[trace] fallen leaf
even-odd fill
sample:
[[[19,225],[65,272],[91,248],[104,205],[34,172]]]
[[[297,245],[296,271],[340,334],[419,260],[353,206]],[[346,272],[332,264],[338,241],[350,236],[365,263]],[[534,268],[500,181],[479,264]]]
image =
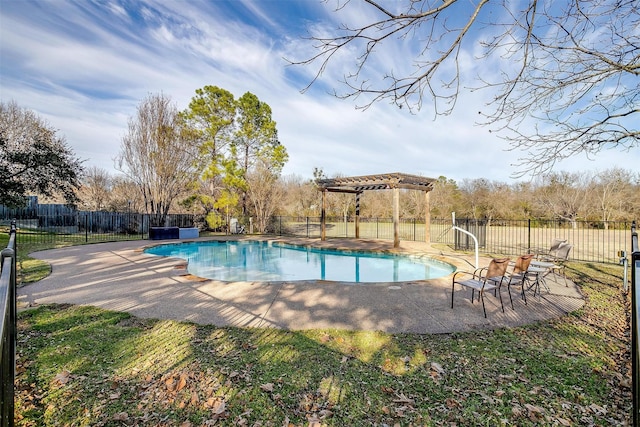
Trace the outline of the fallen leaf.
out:
[[[589,405],[589,409],[594,412],[594,413],[603,415],[607,413],[607,412],[606,408],[603,407],[594,403],[594,404]]]
[[[450,408],[459,407],[461,406],[459,402],[456,400],[452,398],[447,398],[445,402],[447,407]]]
[[[54,383],[56,383],[60,385],[65,385],[70,379],[70,372],[66,370],[64,370],[56,375],[54,378]]]
[[[181,374],[177,385],[176,387],[176,391],[180,391],[181,390],[186,386],[187,382],[187,378],[186,374]]]
[[[431,362],[430,366],[432,370],[439,374],[439,375],[443,375],[445,372],[444,368],[438,363],[436,362]]]
[[[529,392],[529,394],[535,395],[539,394],[542,389],[542,387],[540,386],[537,386],[533,387]]]
[[[531,421],[540,421],[542,417],[543,412],[544,412],[542,408],[540,407],[529,404],[524,404],[525,407],[528,411],[528,416]]]
[[[397,398],[392,401],[395,403],[405,403],[411,405],[415,404],[414,403],[414,400],[405,396],[403,393],[399,393],[401,394],[397,395]]]
[[[381,386],[381,391],[383,391],[385,393],[391,394],[395,394],[395,392],[391,387],[385,386]]]
[[[128,413],[126,412],[122,412],[114,414],[113,419],[113,420],[118,421],[127,421],[128,419]]]
[[[217,415],[222,414],[226,409],[226,404],[224,400],[218,399],[216,399],[211,405],[212,412]]]
[[[273,392],[274,388],[274,384],[272,383],[265,383],[267,384],[262,384],[260,387],[260,389],[265,390],[263,391]]]

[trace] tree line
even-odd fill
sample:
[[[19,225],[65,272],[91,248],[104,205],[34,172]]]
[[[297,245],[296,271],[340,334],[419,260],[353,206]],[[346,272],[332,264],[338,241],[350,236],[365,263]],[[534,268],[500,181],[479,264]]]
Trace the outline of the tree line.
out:
[[[552,172],[527,182],[508,183],[481,178],[465,179],[460,182],[442,176],[438,177],[429,196],[430,214],[432,218],[450,218],[453,211],[460,218],[485,219],[525,219],[534,218],[559,220],[571,222],[582,221],[591,221],[605,224],[609,221],[633,220],[640,217],[640,173],[615,167],[601,172]],[[294,176],[282,179],[286,196],[278,213],[289,216],[320,216],[321,199],[313,181]],[[374,218],[392,218],[392,190],[378,190],[363,192],[360,199],[360,216]],[[426,200],[422,192],[413,190],[401,190],[400,203],[400,217],[405,218],[424,218]],[[351,194],[329,193],[327,197],[327,215],[341,217],[355,215],[355,197]]]
[[[318,217],[321,209],[321,195],[314,182],[323,176],[322,169],[315,169],[311,179],[293,175],[281,176],[282,168],[288,158],[284,145],[278,140],[276,127],[269,106],[248,92],[237,100],[226,90],[211,85],[197,90],[187,109],[180,111],[165,94],[151,94],[141,102],[135,115],[131,117],[115,163],[122,173],[116,175],[96,167],[84,168],[63,139],[43,120],[12,102],[0,105],[0,175],[4,183],[0,193],[0,203],[10,206],[18,206],[26,194],[37,194],[57,203],[63,200],[84,210],[149,213],[160,226],[168,212],[195,214],[209,229],[220,229],[233,217],[252,218],[257,231],[265,231],[272,215]],[[459,182],[440,175],[430,193],[430,213],[433,218],[448,218],[454,211],[458,217],[481,219],[520,219],[535,218],[606,223],[610,221],[631,220],[640,217],[640,173],[616,167],[600,172],[550,172],[527,182],[505,183],[484,178],[466,179]],[[392,216],[392,195],[390,191],[369,191],[362,194],[360,205],[362,217],[387,218]],[[400,215],[404,218],[423,218],[425,210],[425,198],[421,191],[403,191],[400,200]],[[327,214],[336,217],[352,217],[355,213],[354,195],[330,193],[327,199]]]
[[[586,221],[607,225],[609,221],[630,221],[640,217],[640,173],[616,167],[600,172],[556,172],[545,175],[528,182],[507,183],[483,178],[465,179],[460,182],[441,176],[437,179],[429,198],[431,218],[449,218],[454,211],[458,218],[516,220],[533,218],[565,221],[569,222]],[[270,205],[271,209],[264,209],[274,215],[305,217],[319,217],[321,213],[321,195],[315,184],[315,178],[306,178],[296,175],[287,175],[258,187],[258,181],[252,181],[253,193],[258,204]],[[88,172],[79,193],[82,207],[87,210],[142,211],[142,198],[130,198],[132,183],[120,176],[111,176],[102,169],[92,168]],[[370,218],[392,218],[392,192],[388,190],[365,191],[360,197],[360,216]],[[400,203],[400,216],[407,219],[424,217],[426,200],[422,191],[401,190]],[[327,216],[352,218],[355,214],[355,198],[353,194],[328,193],[326,201]],[[175,203],[174,211],[205,215],[205,211],[184,203]],[[242,215],[239,207],[232,213],[238,216]],[[249,210],[247,217],[255,214]]]

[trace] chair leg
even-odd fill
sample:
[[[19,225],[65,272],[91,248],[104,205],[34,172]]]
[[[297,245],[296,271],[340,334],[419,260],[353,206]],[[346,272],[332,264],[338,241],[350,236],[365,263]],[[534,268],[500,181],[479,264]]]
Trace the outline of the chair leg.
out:
[[[512,310],[515,310],[512,299],[512,296],[510,291],[510,287],[511,287],[509,283],[507,286],[507,287],[510,300],[511,306],[512,306]]]
[[[502,311],[503,313],[505,312],[503,303],[502,294],[498,288],[498,292],[500,299]]]
[[[451,305],[452,310],[453,308],[453,302],[454,294],[455,282],[452,282],[452,288]]]
[[[484,314],[484,317],[487,318],[487,315],[484,300],[483,296],[483,292],[481,291],[479,291],[479,299],[481,300]]]
[[[567,266],[562,265],[560,268],[560,274],[563,278],[565,285],[565,287],[568,287],[568,284],[566,276],[565,267]]]

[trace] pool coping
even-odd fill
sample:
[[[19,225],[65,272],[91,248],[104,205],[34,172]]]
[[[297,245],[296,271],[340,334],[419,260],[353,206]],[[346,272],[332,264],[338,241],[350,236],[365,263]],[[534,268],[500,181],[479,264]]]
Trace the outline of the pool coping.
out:
[[[132,241],[95,244],[36,252],[30,255],[51,264],[53,273],[45,279],[18,289],[18,303],[25,308],[50,303],[65,303],[97,306],[105,309],[129,312],[137,317],[166,319],[224,326],[253,327],[270,327],[294,330],[321,329],[376,330],[397,333],[450,333],[518,326],[558,317],[582,307],[584,300],[576,284],[549,279],[550,292],[529,300],[527,306],[516,296],[512,310],[505,292],[505,313],[501,309],[499,299],[489,294],[485,299],[488,317],[484,318],[481,305],[470,301],[470,292],[456,289],[453,310],[451,306],[451,276],[433,280],[409,282],[391,282],[379,285],[346,286],[340,282],[319,281],[287,282],[226,282],[189,277],[177,258],[156,257],[142,253],[145,246],[173,241]],[[472,256],[418,242],[401,242],[400,248],[392,249],[392,242],[375,240],[274,238],[268,236],[267,240],[303,243],[325,247],[364,250],[395,250],[442,258],[462,269],[473,269]],[[264,239],[252,236],[221,236],[214,239]],[[185,241],[208,240],[212,238],[181,240]],[[481,258],[481,265],[489,259]]]

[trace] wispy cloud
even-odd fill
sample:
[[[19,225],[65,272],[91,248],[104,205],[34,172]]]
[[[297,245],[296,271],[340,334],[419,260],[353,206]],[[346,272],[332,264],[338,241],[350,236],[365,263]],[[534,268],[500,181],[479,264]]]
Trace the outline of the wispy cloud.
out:
[[[451,116],[434,119],[428,109],[414,115],[386,103],[377,104],[365,111],[355,110],[353,101],[340,101],[329,94],[356,60],[354,51],[343,51],[317,84],[304,94],[299,93],[314,75],[314,67],[289,66],[284,58],[301,59],[313,54],[311,43],[302,39],[307,29],[331,34],[343,19],[367,19],[366,10],[356,6],[344,11],[352,16],[337,16],[325,3],[304,0],[274,1],[134,1],[87,2],[23,0],[19,2],[4,2],[0,12],[0,96],[3,102],[12,100],[39,113],[64,135],[77,154],[91,164],[111,170],[130,116],[134,114],[139,101],[149,93],[162,92],[173,97],[179,108],[185,108],[197,89],[207,85],[221,86],[239,97],[249,90],[271,106],[281,139],[291,157],[284,171],[311,178],[313,167],[321,167],[329,174],[353,175],[398,171],[434,176],[444,175],[454,179],[485,177],[508,181],[515,153],[504,152],[505,144],[486,129],[476,126],[477,113],[490,98],[481,93],[470,93]],[[371,63],[369,72],[387,63],[405,71],[409,65],[402,61],[417,47],[408,42],[379,53],[378,63]],[[464,53],[465,66],[475,67],[473,53]],[[572,167],[605,167],[577,162]]]

